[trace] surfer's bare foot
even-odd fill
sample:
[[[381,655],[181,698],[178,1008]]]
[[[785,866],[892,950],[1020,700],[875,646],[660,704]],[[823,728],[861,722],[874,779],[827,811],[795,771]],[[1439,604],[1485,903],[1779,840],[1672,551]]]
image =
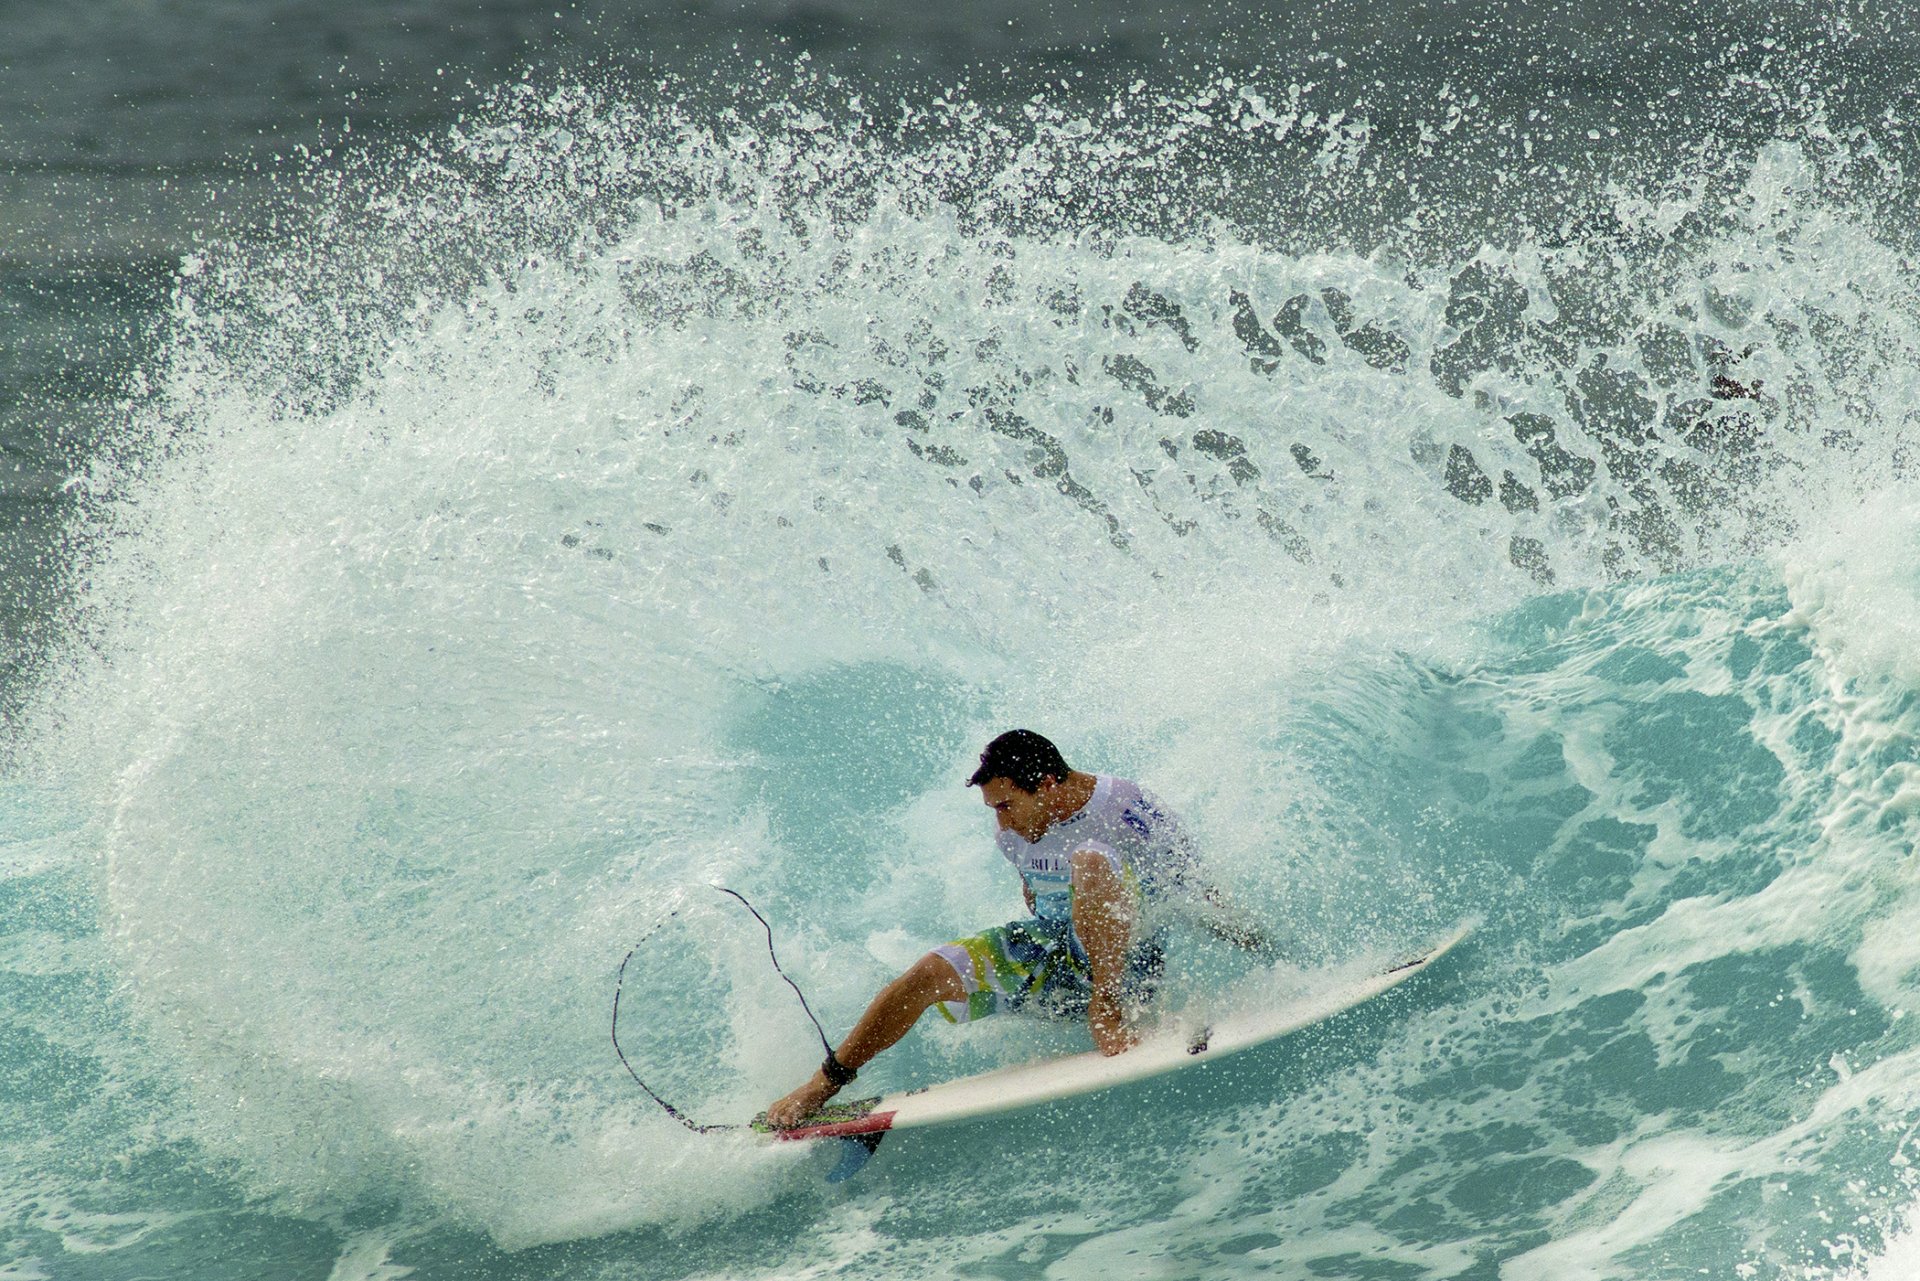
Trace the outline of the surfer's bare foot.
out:
[[[808,1082],[770,1106],[766,1112],[768,1124],[776,1129],[788,1129],[798,1124],[838,1092],[838,1088],[829,1082],[817,1069]]]

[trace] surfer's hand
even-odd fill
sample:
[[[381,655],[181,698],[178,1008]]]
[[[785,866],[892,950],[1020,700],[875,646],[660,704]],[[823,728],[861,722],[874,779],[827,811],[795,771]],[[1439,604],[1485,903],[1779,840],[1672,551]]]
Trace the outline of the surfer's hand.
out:
[[[836,1093],[838,1088],[827,1081],[822,1073],[817,1070],[807,1082],[770,1106],[766,1114],[768,1124],[775,1129],[788,1129],[798,1125]]]

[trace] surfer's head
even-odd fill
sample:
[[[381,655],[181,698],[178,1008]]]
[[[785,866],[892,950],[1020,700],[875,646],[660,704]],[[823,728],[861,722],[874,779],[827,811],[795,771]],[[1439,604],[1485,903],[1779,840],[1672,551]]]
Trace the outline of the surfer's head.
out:
[[[1033,731],[1021,729],[1001,734],[988,744],[968,785],[981,787],[983,801],[994,811],[999,829],[1014,831],[1029,842],[1036,841],[1059,816],[1061,786],[1072,774],[1055,744]]]
[[[981,786],[994,779],[1005,779],[1021,790],[1030,793],[1038,791],[1048,778],[1056,782],[1066,779],[1071,771],[1056,745],[1042,735],[1028,729],[1015,729],[1001,734],[989,742],[980,755],[978,767],[968,781],[969,786]]]

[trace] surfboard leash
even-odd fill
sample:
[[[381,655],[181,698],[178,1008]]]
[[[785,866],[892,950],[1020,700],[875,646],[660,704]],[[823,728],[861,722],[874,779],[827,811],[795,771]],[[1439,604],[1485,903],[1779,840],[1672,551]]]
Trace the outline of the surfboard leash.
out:
[[[618,1040],[618,1022],[625,971],[632,958],[654,933],[679,914],[677,909],[639,939],[629,950],[619,966],[612,1009],[611,1038],[619,1061],[647,1096],[672,1118],[697,1135],[750,1128],[739,1124],[697,1122],[655,1092],[638,1074],[625,1054]],[[793,989],[829,1056],[834,1053],[825,1033],[800,987],[786,972],[777,958],[771,926],[765,918],[741,893],[716,883],[713,888],[738,900],[762,926],[772,964],[783,980]]]
[[[826,1054],[830,1057],[834,1054],[832,1045],[799,986],[785,971],[778,960],[771,927],[764,916],[740,893],[722,885],[715,884],[714,888],[737,899],[760,923],[765,933],[770,958],[776,971],[795,993],[809,1019],[815,1027]]]
[[[655,931],[651,930],[629,949],[619,968],[612,1011],[611,1037],[616,1054],[620,1062],[647,1096],[672,1118],[696,1134],[706,1134],[742,1128],[738,1126],[723,1123],[705,1124],[695,1121],[658,1094],[642,1079],[624,1054],[618,1039],[618,1021],[625,971],[632,957]],[[668,920],[678,915],[676,911],[669,914]]]

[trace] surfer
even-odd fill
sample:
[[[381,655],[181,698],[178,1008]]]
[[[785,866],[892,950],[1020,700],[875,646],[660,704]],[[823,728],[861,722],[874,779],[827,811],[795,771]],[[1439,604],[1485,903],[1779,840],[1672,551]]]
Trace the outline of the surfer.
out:
[[[932,949],[878,993],[854,1027],[809,1080],[768,1108],[766,1121],[776,1129],[794,1127],[852,1080],[863,1065],[902,1038],[928,1008],[937,1005],[948,1021],[963,1022],[1006,1011],[1030,1009],[1060,1017],[1085,1017],[1095,1045],[1105,1056],[1121,1053],[1138,1040],[1132,1021],[1151,1000],[1163,969],[1163,930],[1142,910],[1158,900],[1196,896],[1216,909],[1201,922],[1225,939],[1260,953],[1272,948],[1260,931],[1232,921],[1217,891],[1199,884],[1194,851],[1175,815],[1133,781],[1070,769],[1055,744],[1036,732],[1017,728],[990,741],[969,781],[995,815],[998,846],[1020,875],[1029,916]]]

